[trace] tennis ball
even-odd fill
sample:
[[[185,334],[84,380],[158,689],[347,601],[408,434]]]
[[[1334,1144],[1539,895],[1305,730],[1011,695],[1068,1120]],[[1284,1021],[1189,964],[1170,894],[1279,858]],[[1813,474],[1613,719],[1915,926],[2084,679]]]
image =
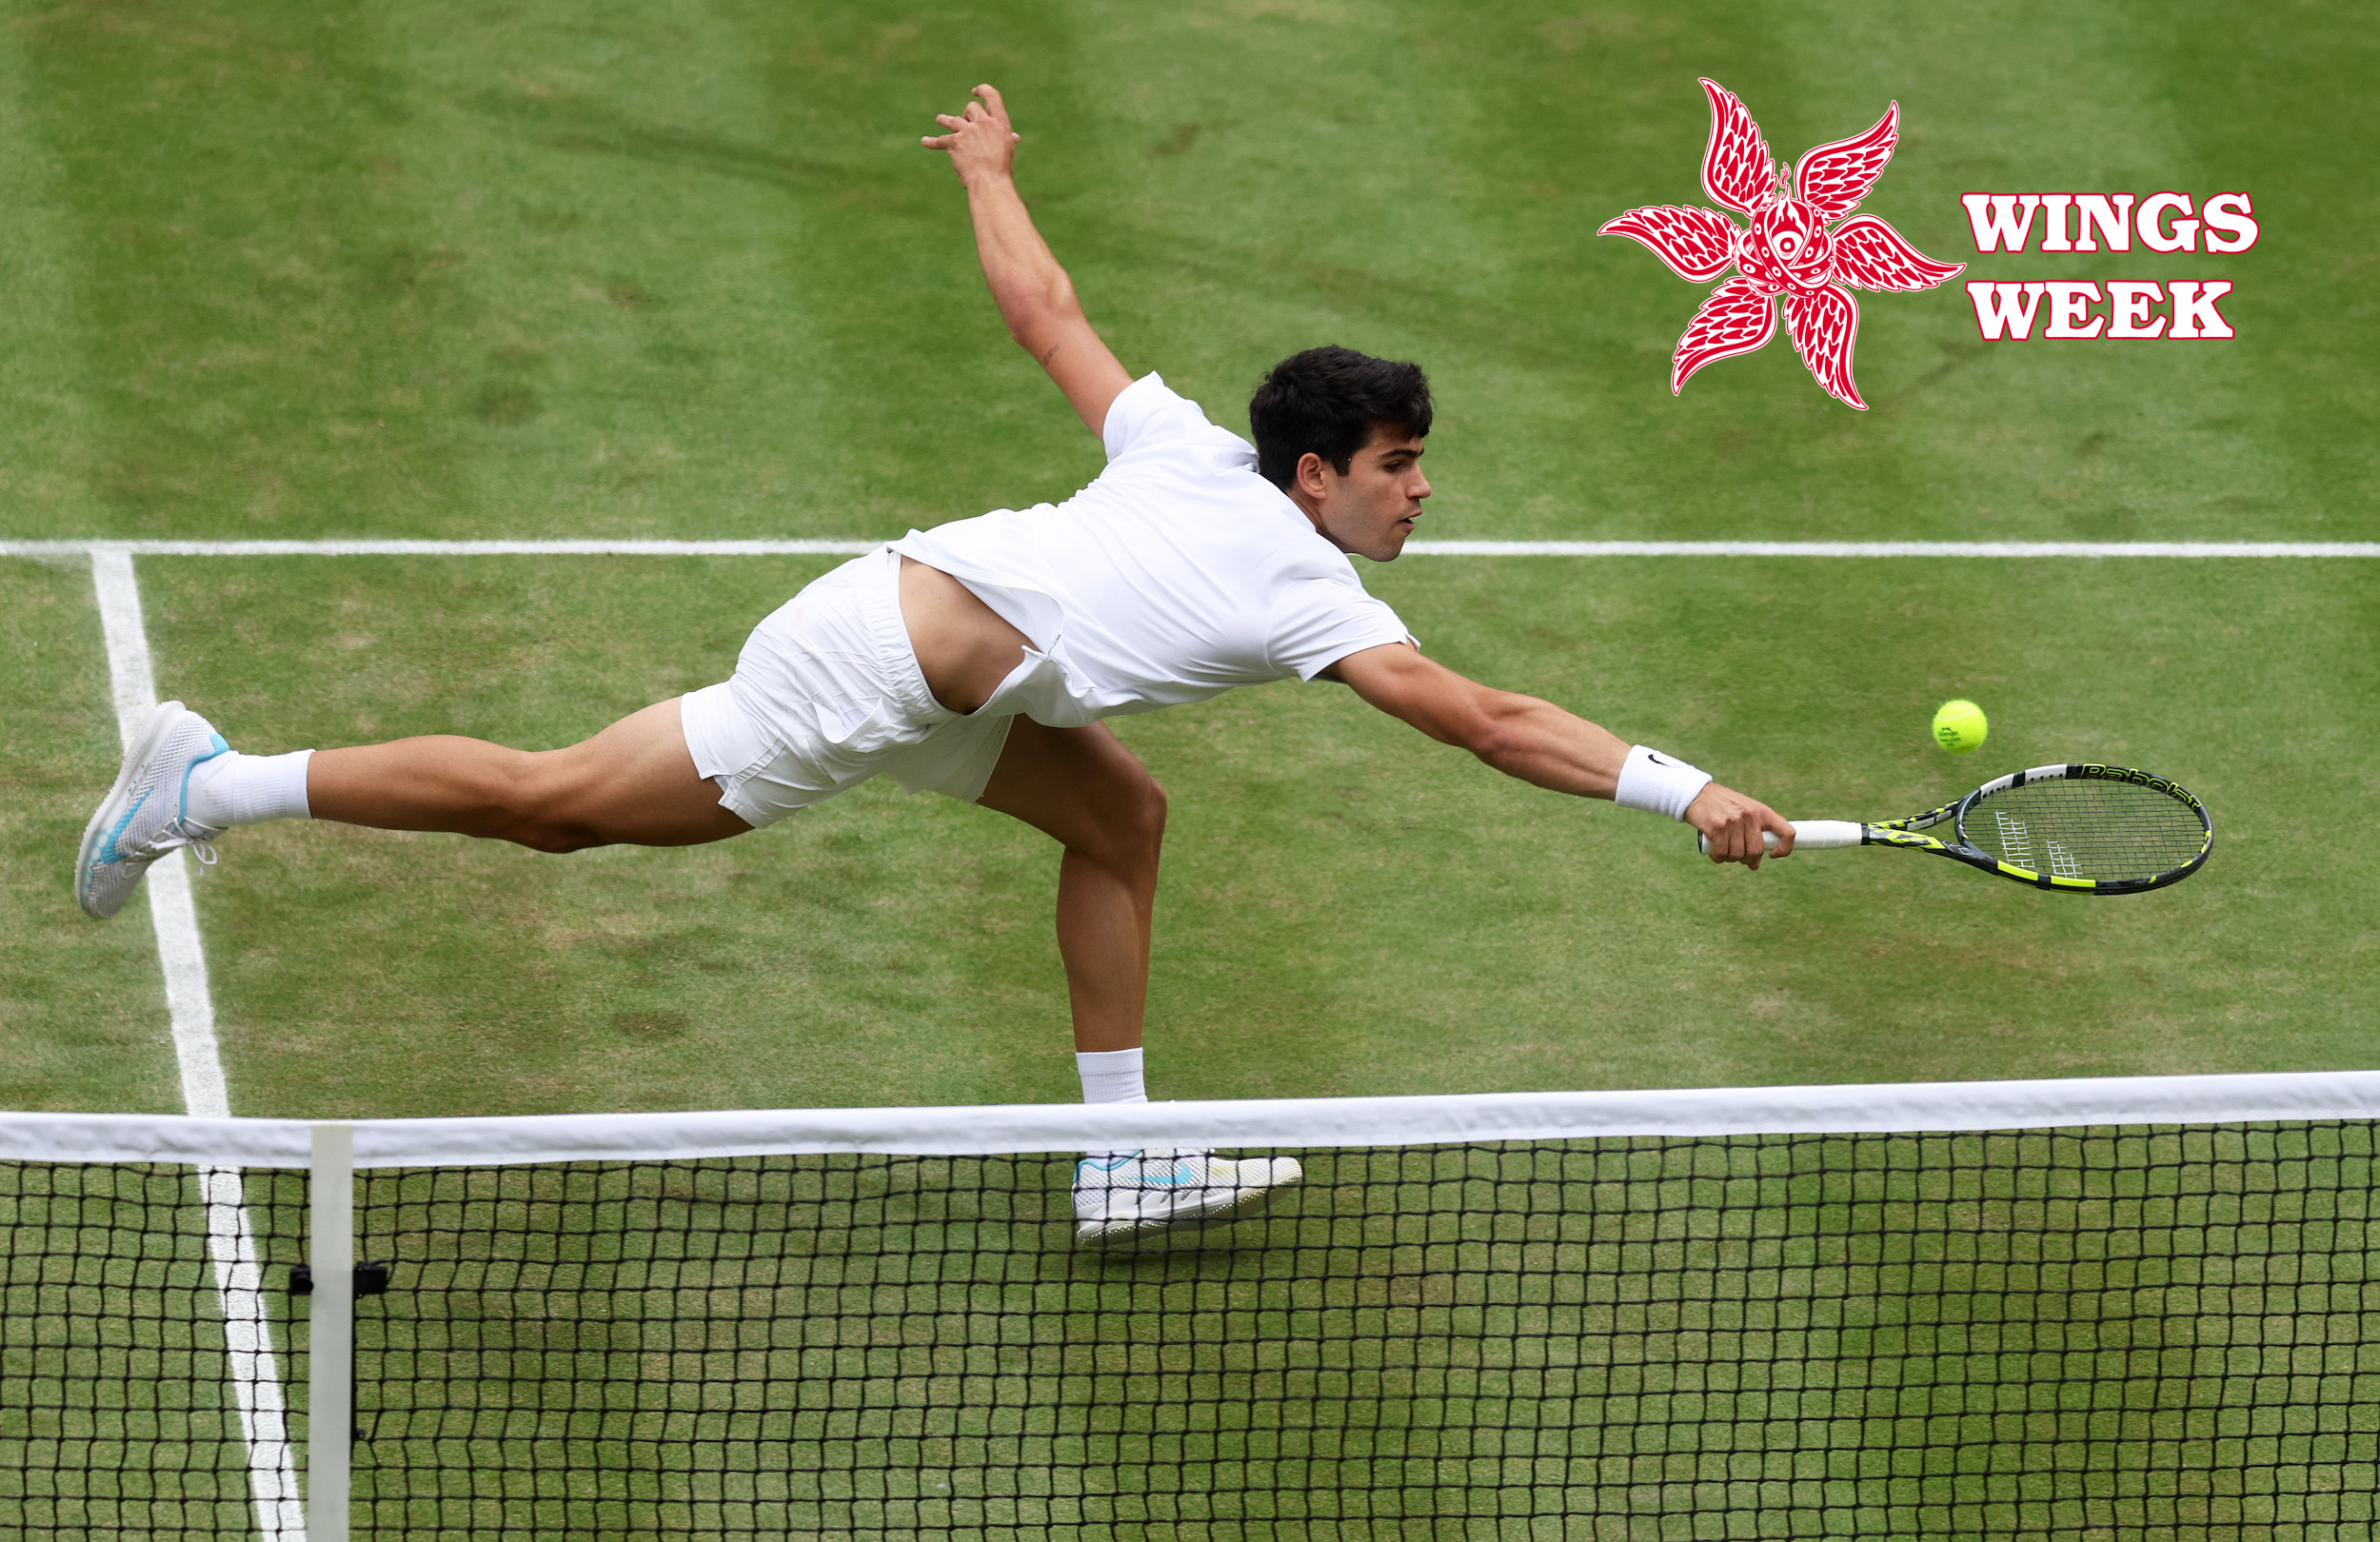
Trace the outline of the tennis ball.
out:
[[[1988,723],[1985,714],[1974,702],[1962,699],[1946,702],[1937,710],[1933,719],[1933,734],[1935,741],[1943,749],[1954,754],[1967,754],[1980,747],[1988,736]]]

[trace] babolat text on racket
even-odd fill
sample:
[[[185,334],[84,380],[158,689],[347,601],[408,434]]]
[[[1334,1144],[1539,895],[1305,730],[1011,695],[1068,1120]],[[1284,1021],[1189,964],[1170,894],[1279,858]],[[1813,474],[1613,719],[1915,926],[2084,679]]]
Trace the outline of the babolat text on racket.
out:
[[[2176,883],[2203,866],[2211,849],[2211,822],[2198,798],[2170,780],[2133,768],[2092,763],[2038,766],[1999,778],[1941,807],[1910,818],[1874,823],[1835,820],[1794,821],[1796,851],[1872,845],[1928,851],[2037,888],[2103,895],[2140,893]],[[1948,840],[1917,832],[1952,824],[1954,837]],[[1764,836],[1772,849],[1777,837]]]

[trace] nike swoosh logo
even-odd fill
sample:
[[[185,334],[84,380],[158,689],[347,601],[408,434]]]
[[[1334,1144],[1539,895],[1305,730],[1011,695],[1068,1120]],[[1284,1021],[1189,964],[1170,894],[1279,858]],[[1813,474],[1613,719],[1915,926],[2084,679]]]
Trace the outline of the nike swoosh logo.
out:
[[[153,785],[139,796],[108,834],[99,857],[101,864],[113,863],[119,860],[117,841],[154,789]]]
[[[1165,1173],[1147,1171],[1126,1179],[1123,1186],[1169,1187],[1198,1185],[1201,1181],[1194,1169],[1185,1164],[1179,1164]],[[1094,1164],[1085,1163],[1101,1172],[1114,1174],[1115,1168],[1099,1168]]]

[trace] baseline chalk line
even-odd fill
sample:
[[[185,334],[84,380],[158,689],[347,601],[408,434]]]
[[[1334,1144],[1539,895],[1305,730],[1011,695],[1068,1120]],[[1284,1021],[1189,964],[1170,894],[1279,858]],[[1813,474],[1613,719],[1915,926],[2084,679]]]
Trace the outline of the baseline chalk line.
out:
[[[306,1542],[301,1498],[287,1424],[286,1399],[270,1337],[260,1255],[238,1168],[201,1165],[196,1169],[200,1198],[207,1215],[208,1245],[225,1326],[228,1369],[238,1411],[257,1526],[267,1542]],[[186,1111],[199,1117],[229,1117],[227,1082],[219,1053],[211,998],[185,851],[175,850],[150,867],[146,880]],[[121,740],[128,752],[158,702],[132,555],[119,548],[93,549],[90,560]]]
[[[1414,540],[1404,548],[1407,555],[1436,557],[1551,557],[1594,558],[1696,557],[1864,559],[2380,559],[2380,542],[2105,542],[1557,541]],[[849,539],[678,541],[645,540],[509,540],[454,541],[358,539],[311,541],[77,540],[0,540],[0,556],[46,559],[152,556],[189,557],[403,556],[444,557],[582,556],[738,557],[865,554],[884,544],[883,541]]]

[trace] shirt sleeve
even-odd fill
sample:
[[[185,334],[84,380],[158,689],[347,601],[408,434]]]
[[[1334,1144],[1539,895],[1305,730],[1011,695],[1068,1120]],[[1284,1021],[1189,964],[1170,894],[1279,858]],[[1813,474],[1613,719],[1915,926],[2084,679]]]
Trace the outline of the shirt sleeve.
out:
[[[1199,405],[1167,388],[1160,374],[1152,372],[1132,383],[1111,402],[1101,431],[1104,447],[1111,464],[1136,448],[1215,431]]]
[[[1407,628],[1389,604],[1364,592],[1352,576],[1344,580],[1323,577],[1299,578],[1284,585],[1275,597],[1269,635],[1269,662],[1282,679],[1290,675],[1308,682],[1339,660],[1370,647],[1413,641]]]

